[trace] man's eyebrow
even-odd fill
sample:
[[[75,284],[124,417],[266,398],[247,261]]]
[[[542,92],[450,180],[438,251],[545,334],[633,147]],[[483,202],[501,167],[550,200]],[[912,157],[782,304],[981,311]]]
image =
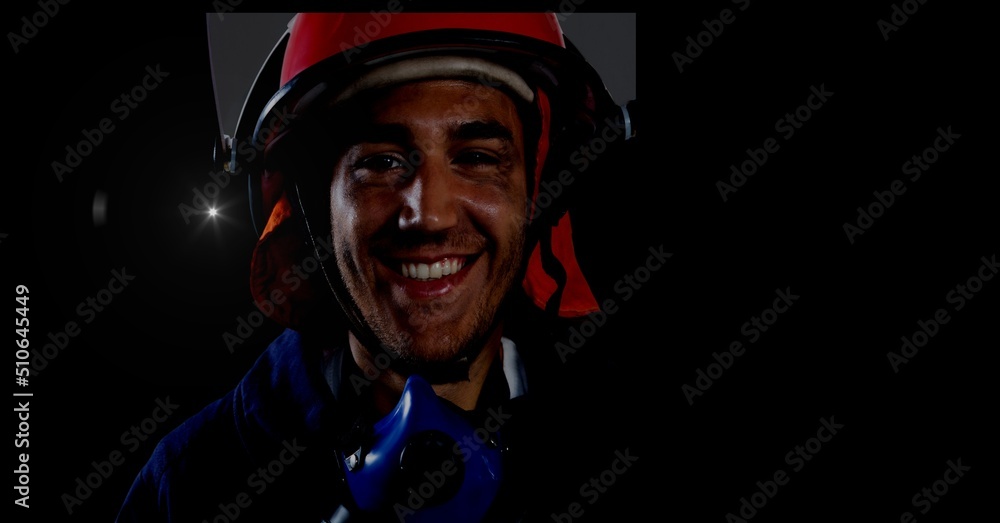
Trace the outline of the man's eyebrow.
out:
[[[473,121],[463,123],[453,128],[450,133],[452,139],[462,140],[485,139],[499,139],[510,142],[513,141],[513,133],[508,127],[495,120],[490,120],[486,121]]]
[[[401,124],[387,124],[367,123],[349,130],[346,134],[350,143],[383,143],[406,144],[411,143],[414,138],[409,128]],[[482,120],[465,122],[455,125],[449,130],[449,137],[454,140],[497,139],[513,142],[513,133],[508,127],[495,120],[482,121]]]

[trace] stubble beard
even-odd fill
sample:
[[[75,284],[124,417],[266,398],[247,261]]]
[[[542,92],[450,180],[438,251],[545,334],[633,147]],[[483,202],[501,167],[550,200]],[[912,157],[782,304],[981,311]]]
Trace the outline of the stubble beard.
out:
[[[499,312],[520,271],[524,247],[525,231],[520,229],[508,247],[509,255],[496,267],[497,277],[493,280],[494,288],[504,291],[491,293],[486,301],[480,301],[473,315],[471,327],[455,336],[448,334],[442,335],[426,331],[441,311],[453,306],[448,294],[427,304],[410,304],[403,313],[408,327],[415,332],[416,337],[407,330],[398,330],[393,324],[393,313],[380,307],[375,294],[351,292],[351,287],[365,286],[354,263],[339,254],[350,251],[348,242],[342,242],[337,256],[337,263],[347,293],[359,310],[365,326],[354,326],[363,330],[367,325],[368,333],[355,333],[373,359],[381,353],[388,354],[393,367],[405,375],[419,374],[433,383],[444,383],[468,379],[469,368],[479,355],[499,324]],[[353,280],[347,274],[354,274]],[[418,342],[417,337],[425,341]],[[378,346],[372,347],[374,341]]]

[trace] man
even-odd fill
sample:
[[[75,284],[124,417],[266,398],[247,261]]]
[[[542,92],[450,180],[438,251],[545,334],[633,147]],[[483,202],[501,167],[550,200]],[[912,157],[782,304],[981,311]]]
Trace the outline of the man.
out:
[[[230,169],[245,169],[252,182],[255,217],[268,216],[253,256],[251,288],[259,307],[287,328],[234,390],[166,436],[134,483],[118,521],[519,521],[528,515],[530,478],[544,449],[532,427],[540,415],[528,402],[527,344],[545,344],[540,320],[579,317],[598,310],[596,301],[576,261],[565,202],[539,199],[540,188],[557,182],[570,152],[608,123],[630,138],[629,116],[614,105],[594,71],[566,43],[554,14],[392,14],[370,40],[358,41],[353,30],[373,21],[369,14],[298,14],[289,30],[277,90],[262,109],[245,109],[236,137],[225,144]],[[316,264],[322,277],[303,280],[291,269]],[[263,156],[240,155],[247,145],[265,147]]]

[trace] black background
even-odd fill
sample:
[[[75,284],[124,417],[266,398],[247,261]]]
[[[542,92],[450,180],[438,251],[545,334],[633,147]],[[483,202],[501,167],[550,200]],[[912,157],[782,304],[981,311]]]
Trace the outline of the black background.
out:
[[[751,3],[746,11],[722,1],[641,11],[637,28],[642,139],[625,155],[610,152],[573,191],[581,262],[600,298],[615,299],[621,309],[560,369],[565,397],[579,400],[552,414],[565,428],[553,435],[553,446],[575,451],[551,465],[568,467],[567,482],[536,487],[547,514],[581,501],[586,521],[643,520],[723,521],[780,468],[791,477],[752,521],[896,521],[909,510],[921,521],[955,521],[995,510],[982,495],[997,473],[984,441],[995,440],[992,402],[998,283],[989,280],[959,312],[945,298],[997,251],[994,141],[995,59],[985,51],[993,30],[980,7],[929,0],[885,41],[875,22],[892,14],[892,2],[869,2],[862,8],[831,3]],[[136,279],[38,374],[31,377],[31,412],[31,510],[15,509],[16,521],[112,521],[126,491],[159,437],[233,386],[280,328],[266,323],[230,355],[221,336],[254,310],[246,286],[254,236],[246,220],[241,178],[226,189],[229,221],[185,224],[176,207],[207,182],[215,121],[204,22],[210,1],[187,11],[127,3],[113,9],[71,1],[16,53],[7,49],[6,183],[0,244],[5,288],[30,287],[31,346],[38,349],[70,320],[82,323],[76,305],[106,286],[112,270],[124,268]],[[62,184],[49,166],[104,117],[117,118],[108,105],[158,63],[171,74]],[[815,85],[835,94],[725,203],[714,184],[775,132],[775,121],[804,103]],[[740,326],[772,304],[775,289],[788,287],[801,298],[690,406],[681,389],[735,340],[746,341]],[[125,462],[69,516],[59,498],[113,450],[124,450]],[[885,356],[942,307],[952,319],[896,374]],[[904,179],[908,190],[851,245],[842,227],[896,179]],[[591,506],[579,495],[580,485],[611,465],[616,450],[628,447],[639,461]],[[737,19],[680,73],[671,58],[727,7]],[[181,406],[135,453],[122,444],[119,435],[151,414],[157,397]],[[962,136],[916,183],[899,170],[904,162],[933,144],[939,126]],[[674,257],[626,302],[614,284],[645,262],[648,248],[662,245]],[[949,459],[972,467],[924,516],[911,503],[912,496],[942,477]],[[831,417],[845,427],[796,473],[783,459]],[[8,5],[3,28],[13,32],[40,7],[33,1]],[[106,224],[94,225],[91,205],[97,192],[108,195]],[[635,9],[588,0],[577,8],[586,11]],[[245,1],[236,10],[269,10]]]

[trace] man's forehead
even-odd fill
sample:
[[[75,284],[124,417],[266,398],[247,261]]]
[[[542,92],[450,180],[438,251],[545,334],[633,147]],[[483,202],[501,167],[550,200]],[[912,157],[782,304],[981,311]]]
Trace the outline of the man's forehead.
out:
[[[361,135],[374,133],[401,138],[419,132],[421,128],[428,128],[438,134],[443,133],[455,139],[490,138],[514,139],[521,131],[521,116],[513,101],[504,93],[498,90],[469,82],[447,80],[416,82],[393,87],[371,95],[367,100],[357,100],[360,114],[351,119],[352,134]]]
[[[412,112],[420,107],[425,112],[446,117],[455,117],[461,115],[474,115],[500,111],[517,117],[516,104],[509,95],[501,89],[476,82],[458,79],[441,79],[410,82],[372,91],[368,103],[371,111],[382,114],[391,114],[395,111]]]

